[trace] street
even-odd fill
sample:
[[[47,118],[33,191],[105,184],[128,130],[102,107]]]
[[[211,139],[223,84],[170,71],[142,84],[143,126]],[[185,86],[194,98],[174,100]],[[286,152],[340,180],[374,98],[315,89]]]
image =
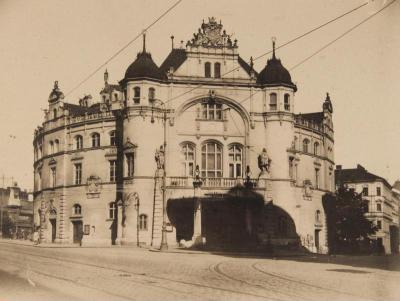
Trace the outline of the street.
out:
[[[265,258],[189,252],[152,252],[146,249],[122,247],[98,248],[45,248],[0,241],[0,300],[233,300],[400,300],[400,291],[398,284],[400,279],[399,266],[379,264],[388,260],[384,257],[365,257],[349,261],[358,263],[354,266],[345,258],[314,257],[310,255],[298,257]],[[390,260],[398,263],[399,259],[391,256]],[[372,266],[367,264],[373,260]]]

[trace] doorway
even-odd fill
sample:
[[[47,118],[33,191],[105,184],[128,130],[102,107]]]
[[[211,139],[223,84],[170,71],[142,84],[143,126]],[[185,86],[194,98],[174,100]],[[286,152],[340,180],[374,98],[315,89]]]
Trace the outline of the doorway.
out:
[[[320,231],[321,231],[320,229],[316,229],[315,232],[315,245],[317,253],[319,253],[320,247]]]
[[[82,221],[74,221],[73,224],[73,243],[78,243],[80,244],[82,240],[83,232],[83,225]]]
[[[51,233],[51,242],[54,243],[56,238],[56,219],[50,219],[51,227],[52,228]]]

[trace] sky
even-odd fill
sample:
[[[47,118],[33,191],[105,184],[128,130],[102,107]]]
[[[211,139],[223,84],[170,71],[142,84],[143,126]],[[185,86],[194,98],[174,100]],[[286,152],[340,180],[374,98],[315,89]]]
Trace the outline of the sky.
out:
[[[47,108],[48,97],[55,80],[59,81],[60,90],[67,93],[169,8],[177,0],[121,0],[115,1],[107,0],[0,0],[0,138],[2,142],[0,149],[0,186],[4,175],[6,186],[13,179],[23,188],[29,189],[33,188],[33,133],[35,128],[43,122],[43,109]],[[387,9],[303,64],[291,71],[292,80],[299,86],[295,98],[297,114],[320,111],[326,92],[330,93],[334,111],[335,145],[335,163],[347,168],[361,164],[369,171],[385,178],[391,183],[400,178],[400,120],[399,116],[400,110],[400,0]],[[313,28],[366,2],[366,0],[287,0],[283,1],[261,0],[244,1],[234,0],[184,0],[147,32],[146,46],[156,63],[160,65],[171,49],[170,35],[175,35],[175,44],[191,39],[204,19],[213,16],[221,20],[227,33],[238,39],[239,53],[246,60],[271,50],[271,38],[276,37],[277,46]],[[277,55],[285,67],[289,69],[338,36],[385,5],[389,0],[369,0],[368,4],[355,12],[277,51]],[[103,85],[103,72],[107,67],[111,83],[123,78],[126,69],[142,48],[140,37],[79,88],[65,98],[67,102],[76,103],[84,94],[91,94],[96,100]],[[255,68],[258,72],[266,65],[267,56],[255,61]]]

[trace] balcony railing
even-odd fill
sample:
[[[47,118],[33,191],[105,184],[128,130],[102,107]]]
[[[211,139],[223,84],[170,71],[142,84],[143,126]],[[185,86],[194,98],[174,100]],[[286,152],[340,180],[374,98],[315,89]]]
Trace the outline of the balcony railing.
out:
[[[226,189],[234,187],[240,185],[244,186],[247,184],[246,179],[240,178],[215,178],[210,177],[206,178],[201,178],[203,188],[219,188]],[[193,187],[193,183],[194,179],[193,177],[167,177],[167,186],[174,187],[184,188],[188,188]],[[258,179],[250,179],[249,181],[251,187],[259,187],[259,183]]]

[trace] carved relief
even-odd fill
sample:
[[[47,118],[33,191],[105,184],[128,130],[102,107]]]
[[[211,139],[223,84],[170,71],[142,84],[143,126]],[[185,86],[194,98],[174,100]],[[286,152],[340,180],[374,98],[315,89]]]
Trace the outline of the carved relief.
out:
[[[91,176],[87,178],[87,197],[90,198],[99,198],[101,190],[101,178],[95,175],[91,175]]]

